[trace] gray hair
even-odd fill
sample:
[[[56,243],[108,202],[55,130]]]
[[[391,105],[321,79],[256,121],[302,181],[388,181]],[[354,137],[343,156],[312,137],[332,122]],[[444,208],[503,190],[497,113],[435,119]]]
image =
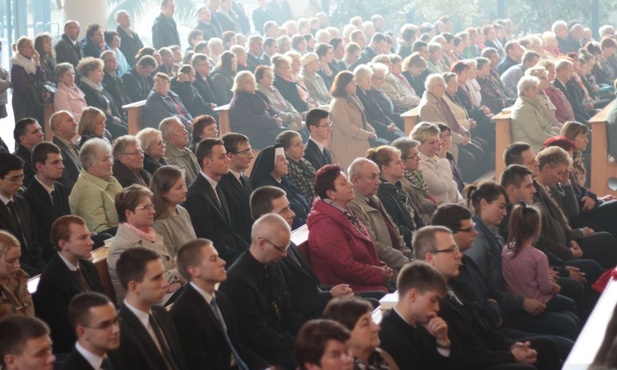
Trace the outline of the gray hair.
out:
[[[182,124],[180,120],[176,117],[175,116],[173,117],[169,117],[162,120],[159,125],[159,130],[161,133],[164,140],[166,140],[168,136],[172,134],[173,129],[172,124],[175,122]]]
[[[62,78],[69,70],[73,70],[74,72],[74,68],[72,64],[68,63],[64,62],[66,63],[60,63],[55,66],[54,71],[55,77],[58,79]]]
[[[565,59],[560,59],[555,62],[555,71],[558,72],[565,68],[574,66],[573,65],[573,62],[569,60],[564,58]]]
[[[436,80],[443,80],[445,83],[445,81],[441,74],[439,73],[434,73],[427,76],[425,83],[425,88],[428,90]]]
[[[92,138],[85,142],[82,146],[80,150],[79,157],[82,167],[87,170],[89,163],[97,161],[103,151],[105,151],[110,154],[112,153],[112,147],[106,140],[97,138]]]
[[[223,47],[223,40],[219,38],[214,37],[210,39],[209,39],[207,43],[207,44],[210,49],[214,46],[218,46]]]
[[[371,64],[370,68],[372,69],[374,75],[377,72],[381,72],[384,77],[388,75],[389,74],[389,70],[388,66],[382,63],[378,62],[379,63],[375,63]],[[388,58],[387,58],[388,60],[390,59]]]
[[[353,73],[356,79],[359,79],[364,77],[368,75],[369,77],[372,76],[372,72],[370,68],[367,66],[363,64],[362,64],[358,66],[353,70]]]
[[[113,150],[112,154],[114,159],[118,159],[119,156],[122,155],[128,146],[133,145],[140,146],[140,142],[135,136],[131,135],[125,135],[118,137],[115,141],[113,145]]]
[[[401,151],[402,158],[403,157],[407,157],[408,154],[410,150],[420,145],[420,142],[411,138],[407,137],[400,137],[395,140],[390,144]]]
[[[356,177],[360,175],[361,170],[365,164],[372,164],[376,166],[375,162],[372,161],[366,158],[360,157],[358,157],[350,164],[347,170],[348,177],[350,180],[354,177]]]
[[[136,135],[137,140],[141,143],[142,149],[147,152],[157,141],[162,140],[162,134],[159,130],[152,128],[145,128],[140,130]]]
[[[519,81],[517,85],[518,95],[520,96],[525,91],[526,91],[532,87],[536,87],[539,85],[540,81],[537,77],[533,76],[523,76]]]
[[[525,71],[525,75],[529,76],[533,76],[539,78],[546,78],[548,75],[547,69],[542,66],[537,66],[537,65],[531,68],[530,68]]]

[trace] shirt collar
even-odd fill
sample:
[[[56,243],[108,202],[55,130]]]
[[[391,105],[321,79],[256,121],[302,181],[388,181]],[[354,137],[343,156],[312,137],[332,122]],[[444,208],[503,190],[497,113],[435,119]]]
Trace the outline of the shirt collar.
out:
[[[194,282],[190,282],[190,284],[206,301],[208,305],[210,305],[213,298],[214,298],[214,294],[210,294],[196,285]]]
[[[147,330],[149,326],[149,318],[150,312],[144,312],[134,307],[128,303],[126,299],[124,301],[124,305],[133,313],[146,329]]]
[[[242,174],[231,169],[229,169],[229,172],[232,173],[235,178],[239,181],[240,181],[241,175]]]
[[[214,190],[216,190],[217,184],[218,186],[218,181],[216,181],[211,178],[202,171],[201,170],[201,175],[205,177],[205,179],[209,182],[213,189]]]
[[[0,200],[6,205],[11,201],[13,200],[13,197],[7,198],[1,194],[0,195]]]
[[[66,265],[70,271],[79,271],[79,265],[74,265],[69,261],[59,252],[58,253],[59,256]]]
[[[36,176],[34,177],[37,182],[51,195],[51,193],[55,190],[53,185],[52,183],[52,187],[49,187],[41,181],[40,180],[38,177],[39,176],[34,175]]]
[[[77,342],[75,346],[76,349],[85,359],[92,367],[94,369],[100,369],[103,361],[105,357],[100,357],[90,352],[83,347],[81,346],[79,342]]]
[[[324,152],[325,145],[324,145],[321,143],[317,141],[311,137],[309,137],[309,140],[313,141],[317,146],[322,153]]]

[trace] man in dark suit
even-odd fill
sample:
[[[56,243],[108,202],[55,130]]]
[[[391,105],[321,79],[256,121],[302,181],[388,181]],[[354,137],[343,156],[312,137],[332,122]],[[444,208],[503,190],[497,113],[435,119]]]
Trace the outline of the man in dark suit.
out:
[[[23,162],[18,156],[7,153],[0,153],[0,229],[4,230],[12,234],[19,240],[21,248],[20,267],[30,276],[34,276],[41,273],[44,267],[44,261],[42,257],[42,249],[39,242],[36,223],[27,200],[18,194],[23,183],[24,174],[23,167]]]
[[[271,64],[271,57],[279,52],[278,43],[275,38],[271,37],[266,37],[263,42],[263,53],[260,57],[262,64],[270,66]]]
[[[204,54],[197,54],[192,57],[191,63],[195,70],[195,80],[192,85],[196,87],[204,101],[206,107],[211,115],[217,114],[214,110],[216,106],[214,95],[212,88],[212,81],[209,75],[210,71],[210,65],[208,61],[208,57]]]
[[[227,201],[233,226],[236,231],[247,241],[251,239],[250,233],[253,222],[251,215],[249,206],[251,194],[253,190],[249,179],[243,173],[249,166],[253,158],[252,151],[248,137],[244,135],[236,133],[227,133],[222,138],[229,161],[229,173],[222,176],[220,182],[223,193]]]
[[[291,9],[288,0],[270,0],[267,4],[267,9],[270,15],[270,19],[271,19],[277,22],[277,24],[281,25],[287,21],[292,19]]]
[[[183,293],[175,302],[171,310],[171,314],[180,338],[180,344],[185,354],[190,370],[197,370],[206,368],[213,369],[227,369],[232,368],[242,370],[267,368],[267,364],[251,351],[242,346],[238,338],[238,332],[233,308],[223,293],[219,291],[215,292],[215,285],[226,280],[225,261],[218,257],[218,253],[210,241],[206,239],[198,239],[187,243],[180,248],[177,255],[178,270],[189,283]]]
[[[104,295],[93,292],[85,292],[79,294],[72,299],[68,307],[68,314],[71,325],[76,334],[77,340],[69,355],[62,363],[61,370],[88,370],[111,369],[107,354],[120,346],[120,332],[118,315],[112,302]]]
[[[62,157],[59,149],[55,144],[47,142],[42,142],[34,147],[32,155],[33,163],[36,169],[36,174],[33,180],[22,195],[28,202],[33,213],[38,229],[39,241],[41,245],[43,254],[43,258],[47,263],[54,253],[56,249],[50,242],[49,237],[52,223],[58,218],[71,213],[68,201],[69,194],[61,183],[58,182],[62,176],[64,169]]]
[[[189,212],[197,237],[207,238],[211,240],[222,258],[231,263],[237,259],[240,254],[247,250],[249,244],[236,230],[232,222],[229,205],[220,185],[221,178],[229,172],[229,159],[222,140],[206,138],[199,143],[196,149],[198,163],[201,167],[201,172],[189,186],[186,201],[183,205]]]
[[[154,48],[157,49],[164,47],[175,45],[181,45],[176,23],[173,17],[176,5],[175,0],[161,0],[161,14],[156,18],[152,27],[152,43]]]
[[[93,242],[91,238],[91,234],[82,218],[72,215],[67,215],[56,220],[48,233],[56,251],[52,256],[41,276],[37,290],[33,297],[36,314],[49,325],[53,342],[54,353],[69,353],[75,341],[75,333],[67,329],[69,325],[69,318],[67,314],[67,309],[72,298],[82,292],[90,291],[103,293],[103,288],[95,266],[88,258],[91,256]]]
[[[136,102],[147,99],[148,96],[152,88],[151,74],[157,66],[156,60],[151,55],[145,55],[138,60],[136,65],[128,71],[122,76],[122,80],[126,89],[126,95],[130,102]]]
[[[126,90],[122,78],[117,73],[117,59],[114,51],[108,50],[102,52],[100,58],[103,61],[104,65],[103,69],[104,73],[102,84],[112,97],[115,103],[119,108],[129,103],[128,97],[126,95]]]
[[[305,153],[304,158],[308,160],[316,170],[324,166],[324,165],[332,163],[332,158],[329,150],[325,147],[325,143],[329,140],[332,129],[329,114],[326,110],[315,108],[307,112],[306,121],[306,125],[311,135],[305,144]]]
[[[204,101],[198,89],[193,85],[196,80],[196,74],[195,70],[191,65],[185,64],[178,70],[178,76],[171,78],[171,90],[176,93],[193,118],[202,115],[212,113],[211,106]]]
[[[574,71],[573,68],[573,63],[567,59],[561,59],[555,63],[555,78],[553,82],[554,86],[561,90],[568,100],[573,109],[577,121],[585,123],[592,116],[585,110],[593,108],[593,105],[584,102],[584,96],[577,94],[576,88],[571,82]]]
[[[253,239],[249,250],[242,254],[228,270],[228,279],[220,285],[220,290],[229,298],[238,320],[240,338],[259,356],[270,363],[288,370],[296,369],[293,357],[293,346],[294,338],[299,326],[299,316],[289,298],[288,291],[283,275],[277,262],[285,257],[290,243],[290,227],[280,215],[270,213],[255,221],[252,231]]]
[[[116,268],[119,279],[126,292],[126,296],[119,311],[120,322],[120,346],[117,351],[117,356],[111,357],[111,362],[114,368],[121,369],[142,370],[183,370],[187,368],[178,336],[171,317],[164,307],[159,306],[162,302],[169,284],[163,276],[165,269],[157,253],[149,249],[139,247],[129,249],[122,253],[117,263]]]
[[[340,72],[346,69],[346,65],[342,60],[345,56],[345,44],[342,38],[335,37],[337,38],[332,38],[329,42],[332,47],[333,59],[328,65],[334,76],[336,76]]]
[[[138,34],[131,30],[131,18],[129,13],[123,9],[115,13],[115,19],[118,26],[116,30],[120,36],[121,40],[120,50],[121,50],[130,66],[134,66],[137,62],[135,57],[139,50],[144,46]]]
[[[263,43],[264,41],[262,36],[258,34],[254,34],[249,37],[247,43],[248,47],[247,52],[247,56],[248,70],[254,73],[256,68],[264,63],[261,58],[263,51]]]
[[[77,128],[78,124],[75,120],[74,116],[69,111],[58,111],[53,114],[50,119],[50,125],[53,135],[52,141],[61,151],[62,162],[64,166],[64,170],[61,177],[58,181],[63,185],[69,195],[81,171],[81,164],[79,160],[79,148],[72,142],[72,138],[77,134]]]
[[[385,35],[379,32],[373,34],[369,45],[361,52],[361,56],[359,62],[361,64],[366,64],[370,63],[375,56],[382,54],[386,51],[387,47],[387,41]]]
[[[31,155],[34,146],[42,142],[44,138],[44,134],[40,125],[34,118],[27,117],[16,122],[13,134],[17,147],[14,154],[20,157],[24,162],[24,185],[28,186],[33,179],[36,172],[32,163]]]
[[[80,32],[80,25],[78,21],[70,20],[64,24],[64,32],[61,39],[55,44],[56,58],[57,63],[61,63],[66,62],[71,64],[75,67],[84,56],[82,46],[78,39]]]

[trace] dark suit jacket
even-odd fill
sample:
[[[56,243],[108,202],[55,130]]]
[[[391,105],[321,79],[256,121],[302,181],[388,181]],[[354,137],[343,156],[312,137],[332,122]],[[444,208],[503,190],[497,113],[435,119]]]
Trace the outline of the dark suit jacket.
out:
[[[123,82],[122,78],[117,75],[115,77],[105,72],[102,84],[107,92],[111,95],[114,100],[115,104],[120,108],[130,102],[126,94],[126,89]]]
[[[171,78],[171,89],[180,99],[190,114],[194,117],[205,114],[212,114],[213,112],[209,103],[205,102],[198,89],[188,81],[180,82],[177,77]]]
[[[100,370],[98,369],[94,369],[90,364],[81,354],[74,346],[69,355],[62,363],[60,370]]]
[[[152,84],[148,78],[141,77],[137,72],[135,67],[126,72],[122,77],[123,82],[126,89],[125,94],[130,102],[135,102],[143,100],[146,100],[152,88]]]
[[[565,85],[557,79],[553,80],[553,85],[561,90],[564,94],[572,107],[577,121],[585,123],[590,117],[584,108],[583,97],[578,94],[572,85],[569,80]]]
[[[214,94],[212,88],[212,81],[210,77],[211,76],[207,76],[207,84],[205,83],[203,78],[200,74],[196,74],[196,79],[193,85],[199,92],[205,103],[209,105],[210,104],[215,103],[215,99]]]
[[[13,197],[18,215],[19,223],[17,223],[17,219],[11,215],[6,205],[0,201],[0,229],[7,231],[16,237],[20,243],[21,248],[20,266],[30,276],[34,276],[40,274],[43,270],[45,264],[42,255],[42,249],[39,242],[36,223],[27,200],[21,196],[17,195]],[[22,232],[20,235],[17,231],[20,226]]]
[[[214,22],[211,22],[207,24],[202,22],[198,22],[196,28],[200,30],[204,33],[204,40],[208,40],[214,37],[221,37],[222,33],[221,27],[217,28],[218,24]]]
[[[247,53],[247,61],[249,69],[252,72],[254,72],[256,68],[260,65],[264,64],[264,63],[259,57],[255,57],[255,56],[249,53]]]
[[[79,162],[79,158],[77,158],[72,154],[67,146],[58,138],[54,136],[52,142],[60,148],[63,160],[64,170],[62,176],[62,178],[58,181],[63,184],[69,195],[80,173],[81,169],[81,163]]]
[[[43,258],[47,263],[57,250],[51,244],[50,238],[51,224],[58,218],[62,216],[71,214],[68,199],[69,194],[63,185],[58,182],[54,182],[54,202],[52,203],[51,198],[45,188],[35,179],[31,183],[22,195],[28,202],[33,213],[38,229],[38,238],[42,248]]]
[[[304,158],[308,160],[313,166],[317,170],[322,167],[333,162],[329,151],[325,148],[325,153],[321,151],[317,145],[311,140],[307,140],[305,144],[305,151]]]
[[[235,230],[247,241],[251,240],[251,229],[253,224],[253,220],[250,213],[250,196],[253,190],[249,180],[246,176],[242,175],[247,183],[246,188],[244,188],[231,172],[222,177],[220,181],[220,185],[229,207],[231,220]]]
[[[136,62],[135,56],[142,47],[143,49],[143,44],[136,32],[130,31],[131,37],[122,27],[118,26],[116,30],[120,36],[122,42],[120,48],[130,66],[135,66]]]
[[[78,87],[85,93],[85,99],[88,105],[98,108],[106,114],[106,126],[114,138],[128,134],[128,125],[124,113],[121,108],[116,105],[111,95],[104,88],[100,93],[88,85],[82,82],[78,82]],[[111,115],[107,111],[108,101],[111,107]],[[119,118],[121,122],[116,122],[113,118]]]
[[[218,206],[215,193],[211,186],[203,175],[199,174],[195,180],[188,187],[187,199],[183,205],[188,210],[197,237],[202,238],[207,238],[211,240],[221,257],[230,265],[238,258],[238,256],[248,249],[249,243],[240,234],[235,231],[230,219],[229,215],[223,213]],[[228,204],[224,195],[220,202]]]
[[[115,369],[138,370],[168,370],[163,357],[146,329],[130,309],[122,305],[119,311],[119,316],[122,320],[120,326],[120,338],[121,345],[116,352],[117,356],[110,358],[112,365]],[[157,306],[152,306],[151,311],[160,327],[162,332],[166,339],[173,357],[180,368],[176,370],[187,370],[186,362],[174,324],[171,317],[164,308]],[[204,347],[204,351],[209,350]]]
[[[32,162],[31,156],[32,152],[25,147],[19,144],[14,154],[20,157],[24,162],[24,169],[23,167],[24,175],[23,186],[27,187],[32,181],[36,172]]]
[[[232,352],[225,338],[220,325],[211,307],[197,290],[189,284],[173,305],[171,312],[180,340],[180,344],[185,354],[189,370],[214,369],[228,369]],[[268,366],[264,361],[247,348],[242,345],[239,339],[238,331],[233,308],[222,292],[216,292],[216,301],[227,328],[228,335],[240,357],[250,369],[263,369]]]
[[[162,14],[157,16],[152,27],[152,43],[154,48],[158,50],[163,47],[167,47],[169,46],[176,45],[180,46],[181,44],[175,20],[173,18],[167,17]]]
[[[188,129],[189,123],[193,118],[180,99],[174,92],[169,91],[167,98],[153,90],[152,90],[148,96],[144,110],[144,127],[150,127],[158,129],[160,121],[165,118],[177,116]],[[174,103],[180,105],[184,113],[182,116]]]
[[[151,180],[151,176],[146,170],[142,168],[139,172],[139,176],[135,175],[129,168],[118,160],[114,160],[113,167],[113,176],[119,181],[121,185],[125,188],[133,184],[137,184],[142,185],[148,187]]]
[[[78,63],[84,56],[81,43],[77,41],[74,46],[72,42],[66,35],[63,34],[61,40],[57,42],[55,46],[56,56],[56,61],[59,65],[59,63],[67,62],[71,64],[76,67]]]
[[[83,291],[72,276],[70,271],[57,252],[51,258],[41,276],[37,290],[33,297],[36,315],[49,325],[53,342],[53,353],[69,353],[76,340],[75,333],[71,330],[67,311],[70,300],[75,296]],[[83,275],[94,292],[104,293],[104,291],[96,268],[92,262],[86,259],[80,259],[79,266]]]

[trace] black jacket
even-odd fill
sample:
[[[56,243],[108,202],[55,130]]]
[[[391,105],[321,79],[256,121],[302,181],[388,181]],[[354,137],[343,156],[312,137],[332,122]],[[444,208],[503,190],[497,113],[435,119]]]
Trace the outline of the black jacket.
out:
[[[130,31],[130,36],[122,27],[118,26],[116,30],[120,36],[121,40],[122,40],[120,48],[130,66],[134,66],[137,62],[135,57],[140,49],[144,46],[137,33],[133,31]]]
[[[123,188],[125,188],[131,185],[136,184],[142,185],[148,187],[151,180],[151,176],[148,171],[143,168],[139,171],[138,176],[133,172],[125,165],[118,160],[114,160],[113,165],[113,176],[119,181]]]
[[[382,179],[377,195],[387,213],[392,217],[394,224],[398,226],[399,232],[403,237],[407,246],[411,249],[411,241],[413,233],[416,230],[417,226],[414,220],[417,214],[413,209],[410,198],[400,189],[400,183],[396,185],[389,183]]]
[[[66,189],[67,193],[71,194],[70,193],[80,173],[81,169],[81,164],[78,157],[71,153],[70,149],[58,138],[55,135],[52,139],[52,142],[60,148],[63,161],[64,169],[62,177],[59,181]],[[79,150],[76,146],[76,150],[79,151]]]
[[[55,44],[56,59],[57,64],[65,62],[69,63],[76,67],[78,63],[84,56],[81,43],[77,40],[74,45],[73,43],[67,36],[63,34],[61,39]]]
[[[253,223],[250,211],[250,197],[253,190],[250,181],[245,175],[241,175],[245,182],[245,187],[239,182],[231,172],[221,177],[220,182],[221,189],[227,201],[233,228],[247,241],[251,240],[251,230]]]
[[[28,187],[33,180],[36,173],[33,163],[31,158],[32,152],[24,146],[20,144],[18,144],[17,148],[14,154],[21,158],[24,162],[24,166],[23,170],[24,174],[23,186]]]
[[[168,47],[174,45],[181,45],[176,23],[174,19],[161,14],[157,16],[152,27],[152,43],[154,48],[158,50],[163,47]]]
[[[126,89],[125,93],[130,103],[137,102],[142,100],[146,100],[152,88],[152,81],[147,77],[141,77],[137,72],[135,67],[133,67],[122,76],[123,83]]]
[[[324,152],[321,151],[317,145],[310,139],[305,142],[305,151],[304,158],[308,160],[313,166],[317,170],[322,167],[328,164],[332,164],[332,158],[330,153],[327,148],[324,148]]]

